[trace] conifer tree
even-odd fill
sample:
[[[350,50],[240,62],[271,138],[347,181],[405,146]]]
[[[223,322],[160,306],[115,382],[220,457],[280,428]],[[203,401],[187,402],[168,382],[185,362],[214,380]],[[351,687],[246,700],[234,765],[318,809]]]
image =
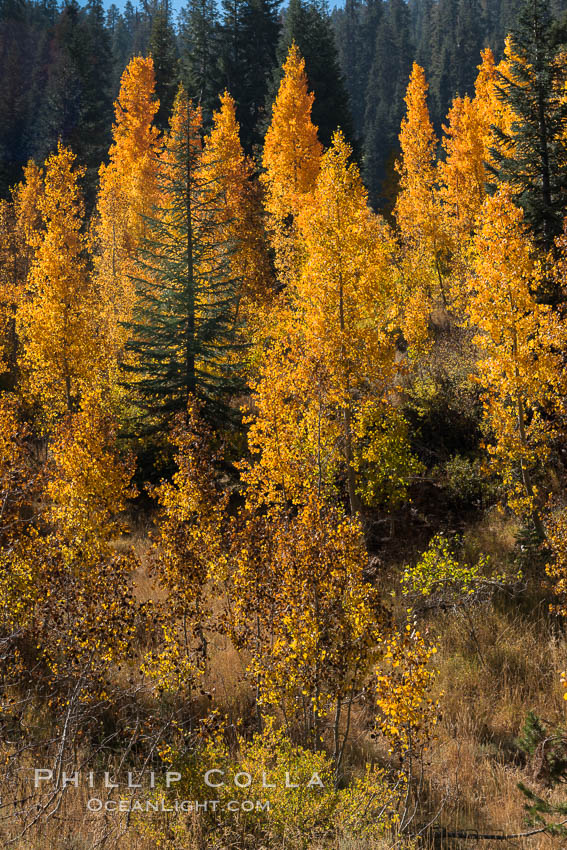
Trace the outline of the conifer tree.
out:
[[[567,119],[567,105],[563,96],[565,77],[564,64],[558,59],[551,32],[551,18],[548,0],[525,0],[514,36],[506,73],[499,73],[500,97],[516,116],[509,130],[496,129],[496,144],[491,151],[495,162],[493,172],[498,182],[510,184],[516,203],[522,208],[526,221],[540,246],[553,252],[556,239],[562,231],[567,185],[567,141],[564,130]],[[553,300],[558,295],[548,291],[544,296]]]
[[[159,106],[156,116],[156,125],[162,131],[167,128],[176,93],[179,80],[177,48],[175,34],[170,22],[166,8],[162,5],[153,18],[150,37],[149,50],[153,60],[156,84],[155,91]]]
[[[128,350],[133,356],[125,366],[133,400],[141,410],[147,428],[161,424],[175,413],[186,412],[191,397],[203,403],[205,413],[214,416],[225,410],[229,392],[235,383],[232,360],[235,332],[237,282],[233,276],[231,261],[233,246],[225,230],[220,199],[222,188],[218,179],[211,179],[204,166],[202,151],[202,121],[200,108],[193,106],[184,89],[180,86],[159,166],[158,177],[160,200],[146,220],[147,232],[140,245],[136,279],[137,300],[129,330]]]
[[[344,76],[347,89],[355,133],[358,138],[363,138],[365,102],[365,92],[363,82],[369,79],[370,68],[373,63],[374,47],[376,39],[376,29],[382,18],[382,3],[366,3],[359,0],[346,0],[344,7],[336,7],[331,14],[340,66]]]
[[[96,197],[96,177],[109,143],[109,125],[112,112],[111,75],[111,55],[109,35],[104,25],[104,13],[101,0],[89,0],[83,12],[76,0],[69,0],[62,8],[54,27],[51,54],[46,57],[50,65],[48,77],[38,105],[38,114],[33,116],[29,129],[34,139],[34,156],[40,161],[55,149],[59,139],[75,152],[79,161],[87,167],[85,186],[87,209],[91,210]]]
[[[236,103],[238,121],[241,127],[242,141],[245,151],[251,154],[261,143],[266,124],[265,113],[271,75],[277,62],[276,51],[281,27],[278,12],[281,0],[222,0],[223,14],[219,32],[220,54],[219,61],[222,85],[230,91]]]
[[[411,70],[412,50],[410,35],[410,12],[404,0],[390,0],[385,6],[377,29],[373,61],[368,73],[365,97],[364,128],[364,175],[371,201],[375,207],[382,207],[386,200],[384,184],[388,157],[399,154],[398,132],[403,115],[403,100],[406,82]]]
[[[475,63],[483,44],[483,4],[477,0],[441,0],[431,4],[429,12],[429,27],[426,33],[428,57],[427,70],[430,81],[431,107],[434,127],[440,131],[442,121],[454,96],[472,95],[475,73]]]
[[[218,13],[215,0],[189,0],[181,11],[179,24],[181,77],[183,84],[189,96],[199,103],[202,109],[204,126],[209,127],[212,113],[217,104],[218,92],[220,88],[219,53]]]

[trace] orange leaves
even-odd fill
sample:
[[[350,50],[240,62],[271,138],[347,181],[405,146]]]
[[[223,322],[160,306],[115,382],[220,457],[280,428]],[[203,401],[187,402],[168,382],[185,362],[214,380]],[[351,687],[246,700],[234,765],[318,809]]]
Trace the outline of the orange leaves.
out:
[[[395,216],[404,238],[410,242],[420,241],[437,243],[439,236],[437,231],[438,225],[433,214],[437,211],[434,192],[436,179],[436,150],[437,142],[429,116],[426,100],[428,87],[423,69],[414,63],[405,99],[407,108],[406,115],[402,123],[399,137],[402,156],[398,169],[400,176],[400,190],[395,209]]]
[[[206,138],[203,159],[204,173],[214,187],[218,205],[222,208],[223,228],[227,240],[233,245],[231,261],[234,278],[240,282],[241,292],[247,304],[267,300],[271,282],[271,272],[265,236],[262,225],[259,198],[252,180],[252,164],[245,156],[239,139],[239,126],[236,120],[234,99],[226,91],[221,97],[221,107],[213,116],[213,127]]]
[[[120,459],[116,447],[116,425],[105,411],[98,393],[92,392],[83,398],[80,411],[70,415],[58,428],[51,446],[52,473],[46,489],[51,502],[48,511],[48,518],[54,525],[62,547],[82,547],[83,557],[106,547],[110,539],[121,531],[116,518],[126,507],[126,500],[136,495],[130,485],[133,472],[132,458]]]
[[[434,302],[441,299],[446,306],[447,296],[445,279],[447,257],[449,246],[444,220],[444,215],[438,192],[436,154],[437,143],[427,108],[427,93],[428,87],[423,69],[414,63],[406,94],[406,115],[402,122],[400,134],[401,157],[396,167],[400,176],[399,192],[394,211],[403,245],[401,259],[402,281],[402,298],[412,306],[408,318],[402,317],[402,327],[409,342],[423,343],[426,324]]]
[[[137,161],[141,155],[148,154],[152,144],[157,139],[158,131],[152,124],[159,107],[159,101],[155,99],[155,79],[153,58],[137,56],[132,58],[122,75],[119,95],[115,103],[114,147],[112,153],[123,145],[125,150],[130,152],[133,161]]]
[[[45,166],[44,191],[39,201],[39,209],[44,225],[43,229],[34,231],[30,237],[35,253],[29,280],[31,298],[19,307],[17,319],[19,331],[24,343],[23,366],[26,374],[27,394],[40,405],[44,421],[54,421],[59,415],[76,407],[84,390],[100,381],[101,349],[96,319],[98,302],[87,270],[86,253],[86,239],[83,233],[84,205],[78,182],[85,170],[76,167],[73,152],[59,144],[57,152],[48,157]]]
[[[352,151],[339,131],[322,160],[320,172],[313,193],[299,217],[299,225],[305,259],[302,273],[297,284],[297,301],[303,312],[307,349],[316,351],[325,364],[330,383],[328,388],[329,400],[341,406],[350,401],[350,394],[365,381],[371,381],[376,387],[385,386],[393,365],[392,346],[388,339],[389,322],[394,319],[395,314],[391,304],[393,240],[386,223],[370,210],[357,165],[348,163]]]
[[[503,188],[493,197],[486,199],[482,209],[482,222],[474,241],[474,274],[470,276],[467,312],[470,324],[479,331],[475,341],[482,353],[477,369],[485,391],[484,399],[486,414],[494,433],[494,443],[489,449],[503,472],[513,506],[521,513],[537,513],[538,494],[531,475],[547,457],[555,429],[551,415],[559,410],[565,390],[565,379],[561,355],[565,342],[565,329],[559,316],[547,305],[540,304],[534,294],[540,280],[541,268],[534,259],[533,245],[524,227],[522,213],[513,203],[510,189]],[[520,482],[514,483],[514,471],[520,471]]]
[[[303,503],[310,492],[334,500],[339,477],[346,478],[352,512],[358,511],[359,501],[355,479],[355,436],[364,405],[370,397],[379,409],[395,384],[394,346],[391,329],[396,316],[394,301],[393,238],[386,224],[371,212],[357,166],[349,163],[351,151],[340,132],[335,135],[331,148],[324,154],[314,188],[297,219],[297,237],[303,257],[302,267],[267,317],[267,338],[259,354],[259,375],[254,384],[257,413],[249,433],[250,444],[260,455],[247,480],[269,501],[281,499]]]
[[[428,88],[423,69],[414,62],[405,98],[406,115],[402,122],[399,138],[403,157],[402,163],[399,169],[402,191],[411,192],[432,187],[435,175],[436,139],[430,119],[426,101]],[[405,202],[399,210],[403,222],[403,214],[405,210]]]
[[[155,198],[155,158],[158,147],[158,131],[153,122],[160,104],[155,98],[155,78],[152,58],[137,56],[132,59],[122,75],[120,91],[115,106],[116,119],[113,128],[113,143],[109,151],[110,165],[101,168],[100,203],[111,202],[113,193],[117,190],[123,195],[127,205],[126,216],[127,239],[138,241],[144,227],[141,216],[148,213]]]
[[[241,465],[247,504],[232,526],[231,560],[234,565],[231,592],[232,640],[252,655],[250,670],[263,706],[280,706],[287,718],[300,725],[305,742],[316,749],[333,712],[337,771],[342,757],[340,726],[342,712],[367,681],[388,623],[377,591],[364,581],[363,572],[367,558],[357,513],[356,452],[361,417],[368,415],[367,404],[380,408],[395,382],[394,350],[390,332],[395,315],[391,264],[394,245],[387,226],[370,210],[357,166],[349,163],[351,150],[339,132],[324,155],[311,191],[302,195],[293,226],[297,262],[291,274],[280,279],[288,284],[265,317],[264,338],[256,353],[258,376],[254,383],[254,415],[250,417],[248,437],[253,459]],[[352,513],[346,517],[340,498],[341,485],[346,478]]]
[[[272,112],[272,120],[265,137],[262,163],[264,170],[260,177],[265,191],[265,208],[268,216],[267,225],[275,255],[276,267],[284,283],[294,276],[299,268],[294,221],[304,201],[312,190],[320,167],[322,147],[317,137],[317,129],[310,120],[314,95],[308,91],[305,63],[296,45],[292,43],[284,68],[284,74]]]
[[[311,122],[311,112],[314,95],[308,92],[304,60],[300,55],[297,45],[292,44],[284,66],[284,76],[273,107],[272,120],[265,138],[262,164],[265,170],[262,181],[266,189],[266,209],[273,217],[282,219],[289,214],[296,215],[299,211],[302,199],[312,189],[319,170],[322,147],[317,138],[317,129]]]
[[[508,109],[498,97],[497,84],[497,75],[504,67],[503,62],[497,69],[491,49],[482,51],[482,61],[478,68],[474,99],[456,97],[448,115],[443,144],[446,154],[445,159],[439,162],[440,193],[449,219],[449,226],[454,229],[455,248],[462,251],[466,248],[485,195],[485,185],[489,178],[488,165],[492,163],[490,148],[494,143],[493,126],[504,130],[511,120]]]
[[[93,228],[96,282],[103,306],[110,372],[116,370],[116,361],[122,356],[127,334],[120,323],[130,320],[135,300],[135,288],[130,276],[134,270],[133,260],[145,229],[144,216],[149,214],[157,198],[156,173],[159,146],[157,130],[153,123],[159,104],[154,98],[155,82],[152,58],[133,57],[123,74],[119,95],[115,105],[116,120],[113,129],[113,141],[109,153],[109,163],[100,168],[100,183],[96,215]]]
[[[485,184],[487,177],[485,163],[487,152],[485,141],[485,129],[482,125],[476,103],[468,97],[455,99],[448,115],[448,124],[444,129],[446,134],[443,140],[443,146],[446,152],[446,160],[439,162],[439,171],[442,184],[441,195],[447,207],[447,211],[454,221],[455,235],[458,240],[466,240],[472,231],[473,225],[485,195]]]
[[[221,538],[221,532],[228,503],[228,497],[215,482],[215,466],[218,459],[214,453],[214,436],[200,418],[195,403],[190,403],[187,416],[179,417],[173,428],[170,439],[176,451],[175,460],[177,467],[171,482],[163,482],[154,492],[158,499],[161,511],[155,558],[159,581],[175,595],[171,605],[190,605],[191,609],[197,611],[199,598],[207,581],[226,574],[225,559]]]

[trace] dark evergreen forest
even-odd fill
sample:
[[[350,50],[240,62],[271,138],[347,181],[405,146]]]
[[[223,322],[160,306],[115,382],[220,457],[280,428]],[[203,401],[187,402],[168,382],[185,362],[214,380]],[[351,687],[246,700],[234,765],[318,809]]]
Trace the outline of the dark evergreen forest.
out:
[[[429,112],[438,136],[453,97],[472,93],[481,49],[490,46],[498,60],[502,57],[506,34],[516,29],[520,0],[408,0],[346,0],[345,7],[333,11],[332,18],[340,65],[346,83],[355,134],[362,146],[363,173],[373,202],[377,207],[388,210],[395,196],[396,173],[393,165],[398,152],[398,132],[405,109],[404,97],[412,64],[415,60],[424,68],[429,85]],[[566,0],[555,0],[551,8],[555,19],[554,38],[561,43],[564,39]]]
[[[396,193],[395,160],[408,76],[414,59],[424,67],[429,83],[429,107],[435,129],[439,132],[453,95],[471,93],[481,48],[490,45],[499,59],[507,32],[514,28],[519,0],[356,0],[330,12],[323,0],[291,0],[285,8],[276,0],[190,0],[176,17],[166,0],[144,0],[136,7],[128,0],[122,12],[114,4],[106,10],[100,0],[89,0],[81,7],[76,0],[0,0],[0,195],[6,198],[30,158],[42,162],[60,140],[71,147],[87,169],[87,203],[93,204],[98,170],[108,151],[113,112],[122,70],[133,55],[152,53],[155,62],[157,94],[161,104],[157,119],[158,126],[165,129],[179,81],[202,103],[206,129],[220,92],[227,88],[236,100],[244,147],[249,154],[258,154],[280,80],[282,63],[293,40],[305,58],[309,83],[315,94],[313,117],[323,144],[328,146],[333,130],[340,125],[357,153],[374,207],[388,210]],[[566,0],[554,0],[555,38],[562,41]]]

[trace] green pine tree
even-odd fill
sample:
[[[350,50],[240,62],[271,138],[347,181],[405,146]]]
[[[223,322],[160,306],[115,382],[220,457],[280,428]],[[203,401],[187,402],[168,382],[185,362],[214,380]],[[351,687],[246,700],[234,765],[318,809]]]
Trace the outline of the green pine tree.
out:
[[[513,37],[514,57],[511,62],[511,79],[501,76],[499,88],[501,98],[509,104],[517,116],[509,134],[497,131],[497,143],[492,152],[496,163],[494,173],[498,181],[512,184],[518,201],[539,245],[546,250],[554,249],[554,240],[562,232],[567,186],[567,146],[564,131],[567,114],[567,105],[562,102],[565,78],[564,63],[556,61],[557,50],[553,45],[550,10],[548,0],[527,0],[520,15],[518,27]],[[543,298],[554,300],[558,294],[547,290]]]
[[[149,51],[153,57],[156,83],[156,95],[160,103],[159,111],[156,116],[156,124],[161,130],[166,129],[174,102],[179,81],[177,49],[175,35],[166,8],[162,5],[154,16],[150,36]]]
[[[134,404],[142,411],[143,427],[150,431],[160,427],[174,414],[186,410],[189,398],[194,397],[203,403],[205,413],[215,419],[227,415],[230,395],[237,385],[235,362],[235,330],[238,283],[231,275],[231,246],[224,237],[220,215],[220,187],[209,179],[203,165],[201,113],[181,87],[177,97],[160,167],[161,203],[147,223],[147,234],[141,248],[137,284],[138,302],[129,328],[131,336],[128,347],[132,355],[125,366]]]
[[[366,100],[365,82],[369,79],[370,71],[373,64],[377,30],[382,18],[385,6],[382,0],[370,0],[366,3],[361,0],[346,0],[344,8],[334,8],[331,18],[335,35],[340,67],[345,79],[356,138],[362,139],[364,131]]]
[[[220,89],[219,57],[218,16],[215,0],[188,0],[187,5],[181,10],[179,32],[183,84],[189,95],[201,104],[205,128],[209,126],[213,112],[217,105],[218,94]]]
[[[529,711],[520,736],[516,742],[518,748],[535,768],[538,782],[550,789],[567,781],[567,737],[564,729],[551,729],[533,711]],[[525,808],[529,825],[541,829],[551,835],[567,837],[567,802],[552,802],[523,783],[519,783],[518,787],[526,799]]]
[[[95,201],[99,167],[107,154],[111,138],[110,129],[112,121],[112,60],[109,34],[105,26],[101,0],[90,0],[82,10],[75,0],[67,0],[56,21],[50,51],[48,73],[38,110],[30,124],[33,139],[32,154],[37,161],[42,161],[57,145],[59,139],[75,152],[80,163],[86,165],[85,194],[87,209],[91,209]]]
[[[388,0],[377,32],[374,59],[368,80],[364,132],[365,141],[363,171],[371,202],[375,208],[383,209],[386,204],[392,205],[394,200],[391,196],[386,199],[385,181],[392,176],[394,160],[399,151],[398,137],[404,110],[404,98],[411,67],[413,53],[409,31],[409,12],[405,0]],[[394,188],[390,178],[388,189]]]
[[[276,51],[280,30],[280,23],[278,10],[281,0],[222,0],[223,13],[219,34],[220,43],[219,50],[222,87],[228,90],[235,99],[243,146],[247,153],[252,153],[260,146],[262,139],[266,100],[269,90],[270,76],[277,60]]]

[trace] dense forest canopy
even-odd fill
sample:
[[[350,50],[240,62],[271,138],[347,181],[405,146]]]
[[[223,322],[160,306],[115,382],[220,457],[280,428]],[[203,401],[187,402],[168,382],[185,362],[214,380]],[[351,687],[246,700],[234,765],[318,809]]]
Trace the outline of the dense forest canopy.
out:
[[[394,161],[399,152],[398,136],[408,75],[414,60],[424,67],[430,84],[428,102],[435,131],[439,134],[453,96],[472,94],[480,50],[489,45],[498,59],[502,55],[505,37],[517,19],[519,0],[409,0],[347,0],[345,6],[329,12],[320,0],[291,0],[285,7],[277,0],[192,0],[175,15],[170,5],[152,1],[136,7],[128,0],[123,9],[90,0],[82,7],[74,0],[60,4],[46,0],[2,0],[0,7],[0,197],[20,178],[29,157],[42,161],[60,139],[71,146],[87,169],[87,201],[93,203],[97,170],[109,150],[112,109],[122,72],[131,56],[152,52],[160,110],[157,120],[160,129],[166,128],[178,82],[182,79],[189,93],[201,102],[206,127],[225,87],[236,101],[245,152],[258,154],[281,77],[281,66],[294,39],[305,58],[310,88],[315,93],[314,118],[322,142],[327,146],[338,125],[355,148],[372,203],[378,208],[391,208],[396,184]],[[563,39],[562,17],[566,7],[563,0],[554,0],[552,12],[557,21],[555,39]]]
[[[62,5],[10,0],[1,13],[0,395],[0,844],[17,848],[159,850],[430,850],[467,841],[518,841],[523,850],[565,842],[567,755],[567,37],[561,11],[544,0],[525,0],[519,8],[476,8],[462,0],[351,5],[330,15],[322,4],[292,0],[283,13],[275,0],[192,0],[175,21],[167,4],[104,11],[98,0]],[[211,768],[225,779],[211,787]]]
[[[398,132],[404,109],[403,98],[412,62],[417,61],[425,70],[429,84],[428,103],[434,128],[439,135],[453,97],[473,94],[480,50],[490,46],[498,60],[503,55],[505,37],[516,25],[521,0],[408,0],[384,0],[374,1],[346,0],[344,7],[333,10],[332,19],[341,68],[346,82],[356,137],[362,144],[365,181],[372,200],[379,207],[391,207],[396,183],[394,160],[399,153]],[[560,22],[567,7],[563,0],[557,0],[550,9],[557,22],[555,37],[559,42],[566,37]]]

